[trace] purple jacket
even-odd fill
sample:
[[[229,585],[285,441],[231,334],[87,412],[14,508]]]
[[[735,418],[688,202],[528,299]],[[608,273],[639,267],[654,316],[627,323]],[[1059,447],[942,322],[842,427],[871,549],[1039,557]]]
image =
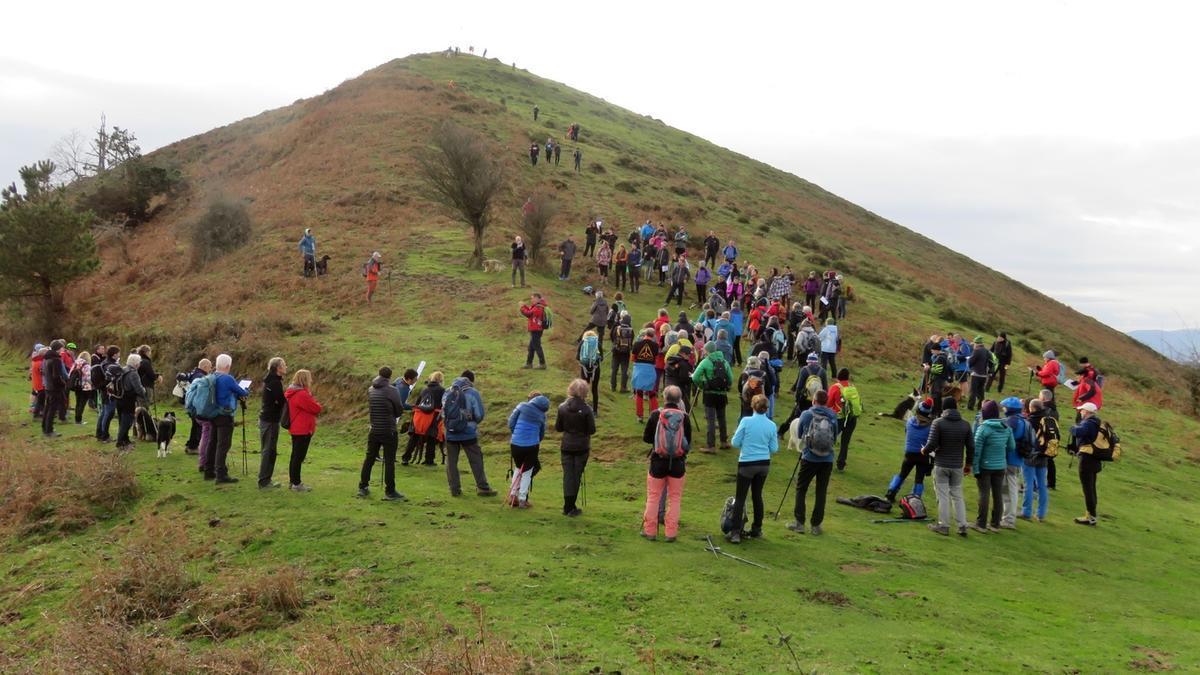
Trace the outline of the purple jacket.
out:
[[[803,288],[806,295],[816,295],[820,288],[820,280],[815,278],[809,277],[804,281]]]

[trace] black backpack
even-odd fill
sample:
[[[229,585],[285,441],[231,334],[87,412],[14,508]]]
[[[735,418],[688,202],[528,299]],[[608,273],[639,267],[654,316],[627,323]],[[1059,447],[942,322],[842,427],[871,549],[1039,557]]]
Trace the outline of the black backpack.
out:
[[[431,387],[427,387],[423,390],[416,406],[417,409],[424,413],[433,413],[437,408],[439,401],[434,401],[434,394]]]
[[[128,371],[114,363],[109,366],[106,370],[106,391],[109,397],[113,399],[122,399],[125,394],[125,377]]]
[[[617,328],[613,341],[614,345],[614,350],[618,352],[626,353],[631,350],[634,335],[632,327],[622,325]]]
[[[732,496],[727,498],[722,509],[720,519],[720,525],[722,533],[727,534],[735,530],[744,530],[748,520],[744,508],[740,525],[734,523],[734,509],[736,502],[736,498]]]
[[[724,361],[710,361],[713,367],[713,373],[707,384],[708,391],[727,392],[731,388],[732,384],[729,374],[728,367]]]

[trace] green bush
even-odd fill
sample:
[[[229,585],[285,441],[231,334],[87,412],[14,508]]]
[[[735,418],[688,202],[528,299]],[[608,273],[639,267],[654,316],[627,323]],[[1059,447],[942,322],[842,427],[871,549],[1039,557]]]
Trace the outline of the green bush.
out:
[[[241,202],[222,197],[218,197],[212,201],[204,215],[190,225],[190,238],[193,249],[193,263],[197,266],[201,266],[241,247],[249,241],[252,233],[252,223],[245,205]]]

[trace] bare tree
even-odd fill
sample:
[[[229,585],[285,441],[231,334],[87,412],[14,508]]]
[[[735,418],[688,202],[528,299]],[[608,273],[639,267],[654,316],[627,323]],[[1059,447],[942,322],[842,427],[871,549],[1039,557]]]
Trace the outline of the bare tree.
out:
[[[458,214],[461,219],[472,228],[474,248],[468,268],[481,268],[483,259],[483,242],[493,201],[504,188],[505,181],[502,165],[482,134],[447,120],[433,134],[433,148],[417,158],[434,199]]]
[[[549,230],[550,224],[559,209],[557,200],[553,193],[537,193],[529,198],[524,208],[521,229],[532,266],[543,266],[544,261],[541,254],[546,242],[546,235]]]
[[[90,175],[86,167],[88,155],[88,143],[82,133],[74,129],[58,140],[51,149],[51,159],[55,164],[57,168],[56,178],[63,184],[68,184]]]
[[[100,125],[85,156],[90,160],[83,163],[84,170],[91,174],[99,174],[116,167],[129,160],[140,157],[140,147],[137,143],[136,135],[127,129],[114,126],[109,132],[106,122],[106,116],[102,113]]]

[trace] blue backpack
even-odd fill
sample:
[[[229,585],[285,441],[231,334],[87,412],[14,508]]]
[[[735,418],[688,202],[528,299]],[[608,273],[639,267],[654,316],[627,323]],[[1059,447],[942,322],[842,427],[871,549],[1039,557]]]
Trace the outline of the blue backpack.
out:
[[[583,338],[580,345],[578,359],[582,366],[589,369],[594,368],[600,363],[600,355],[597,336],[588,336]]]
[[[447,393],[442,410],[445,428],[448,433],[460,434],[468,431],[470,416],[468,409],[468,403],[466,399],[465,388],[460,385],[454,384]]]
[[[185,407],[191,415],[206,419],[211,419],[221,414],[221,410],[217,407],[214,375],[210,374],[192,382],[185,396]]]

